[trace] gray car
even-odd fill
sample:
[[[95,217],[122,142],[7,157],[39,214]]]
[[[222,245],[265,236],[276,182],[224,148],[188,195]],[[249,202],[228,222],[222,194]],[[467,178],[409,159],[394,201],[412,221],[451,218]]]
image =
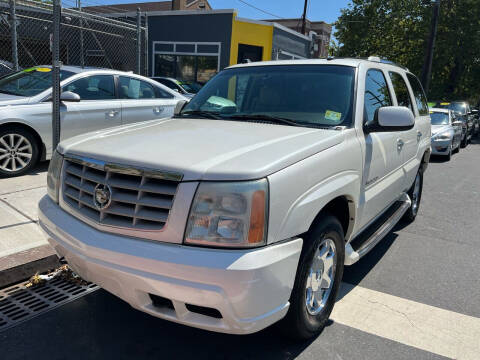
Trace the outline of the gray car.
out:
[[[441,155],[446,156],[449,161],[453,152],[457,152],[459,151],[462,139],[462,122],[457,119],[454,111],[448,109],[436,108],[430,109],[431,127],[431,143],[432,155]]]
[[[172,116],[176,103],[186,97],[150,79],[131,73],[105,69],[63,66],[60,73],[62,91],[61,96],[61,140],[83,133],[126,124]],[[51,66],[37,66],[8,75],[0,79],[0,176],[12,176],[24,174],[40,160],[50,159],[52,153],[51,78],[52,80]]]

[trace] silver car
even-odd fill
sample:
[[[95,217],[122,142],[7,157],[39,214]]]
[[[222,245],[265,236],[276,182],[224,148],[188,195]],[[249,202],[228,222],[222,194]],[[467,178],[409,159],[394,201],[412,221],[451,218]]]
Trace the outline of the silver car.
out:
[[[432,155],[441,155],[446,156],[449,161],[453,152],[458,152],[462,139],[462,121],[457,121],[455,113],[452,110],[439,108],[430,108],[431,130],[432,135],[431,140]]]
[[[83,133],[126,124],[172,116],[176,102],[187,99],[180,94],[150,79],[131,73],[105,69],[63,66],[60,73],[62,91],[61,96],[61,140]],[[0,79],[0,177],[20,175],[25,173],[39,161],[49,159],[52,153],[52,118],[51,87],[52,71],[50,66],[36,66],[11,74]]]

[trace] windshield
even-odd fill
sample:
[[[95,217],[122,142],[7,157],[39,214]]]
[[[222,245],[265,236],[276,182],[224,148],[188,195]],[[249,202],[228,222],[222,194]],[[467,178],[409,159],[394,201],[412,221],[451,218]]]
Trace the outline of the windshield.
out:
[[[179,84],[186,92],[196,94],[202,87],[202,85],[198,83],[193,82],[179,81]]]
[[[319,127],[344,125],[349,127],[352,122],[352,116],[354,92],[355,71],[354,67],[330,65],[278,65],[274,66],[253,66],[227,69],[211,79],[185,107],[181,115],[197,112],[214,114],[218,117],[225,119],[241,119],[248,120],[249,115],[253,118],[279,118],[290,121],[295,125]]]
[[[51,68],[43,67],[36,67],[23,70],[4,77],[0,79],[0,93],[3,93],[13,95],[29,97],[34,96],[51,87],[52,79],[52,75]],[[60,73],[60,81],[74,74],[72,72],[61,70]]]
[[[447,113],[435,112],[431,113],[430,112],[431,124],[434,125],[448,125],[449,123],[449,117]]]
[[[436,107],[448,109],[452,110],[456,113],[461,115],[465,115],[466,114],[466,110],[467,108],[466,103],[462,102],[454,102],[450,103],[444,102],[446,103],[440,103],[436,105]]]

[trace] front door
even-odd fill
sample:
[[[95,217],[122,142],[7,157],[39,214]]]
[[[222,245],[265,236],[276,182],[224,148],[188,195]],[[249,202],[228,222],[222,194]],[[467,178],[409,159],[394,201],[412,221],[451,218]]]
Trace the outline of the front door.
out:
[[[361,187],[361,201],[364,208],[360,218],[360,229],[365,226],[397,199],[404,180],[402,165],[402,150],[399,146],[399,132],[372,132],[364,135],[362,143],[364,158],[363,179]],[[369,69],[366,75],[364,101],[364,123],[373,121],[376,111],[381,107],[393,105],[389,88],[384,73],[378,69]]]
[[[76,93],[80,96],[80,102],[62,102],[60,106],[61,120],[61,140],[84,133],[121,125],[121,106],[120,101],[116,99],[114,80],[113,75],[92,75],[77,80],[64,86],[61,91],[70,91]]]
[[[119,88],[122,107],[122,123],[126,124],[149,120],[165,118],[173,116],[174,109],[177,101],[173,95],[162,89],[154,86],[148,82],[131,77],[125,76],[119,76]]]

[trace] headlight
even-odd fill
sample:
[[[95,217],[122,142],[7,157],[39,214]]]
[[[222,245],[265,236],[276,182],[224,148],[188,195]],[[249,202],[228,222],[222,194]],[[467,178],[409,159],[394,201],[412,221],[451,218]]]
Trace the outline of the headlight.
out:
[[[268,206],[268,183],[266,179],[242,182],[204,182],[200,184],[194,199],[189,216],[185,238],[185,243],[209,246],[228,247],[252,247],[264,245],[266,241]]]
[[[450,132],[446,131],[448,132],[443,132],[434,136],[433,135],[433,140],[443,141],[444,140],[450,140],[453,136]]]
[[[60,178],[61,170],[63,162],[63,156],[56,151],[53,154],[49,165],[47,179],[47,190],[48,194],[52,200],[58,203],[59,192]]]

